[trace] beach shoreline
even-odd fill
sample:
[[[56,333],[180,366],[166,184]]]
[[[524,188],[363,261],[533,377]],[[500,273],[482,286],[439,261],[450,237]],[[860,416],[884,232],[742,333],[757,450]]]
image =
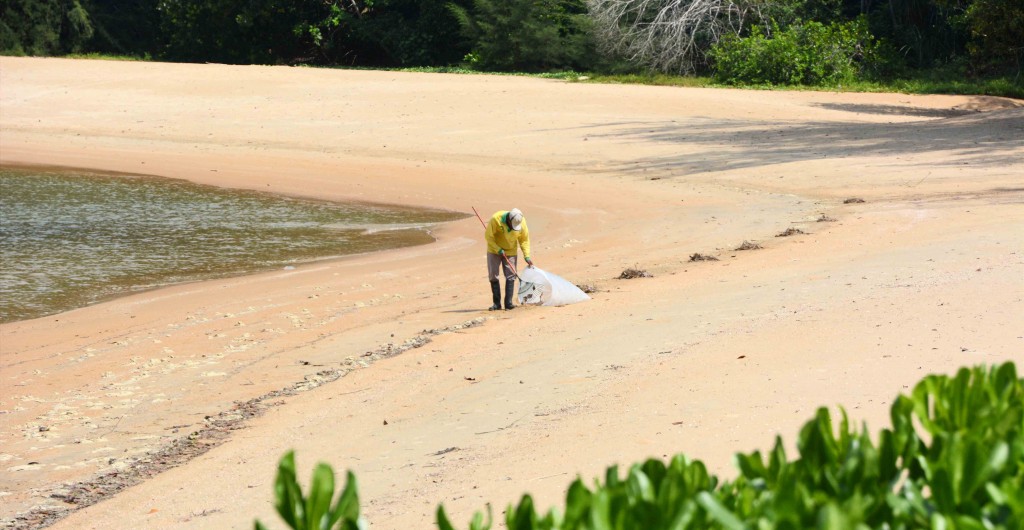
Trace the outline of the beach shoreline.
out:
[[[854,420],[879,428],[887,422],[887,401],[925,373],[1018,359],[1024,345],[1021,247],[1024,106],[998,98],[691,89],[577,84],[522,78],[2,57],[0,164],[48,164],[179,178],[206,184],[327,200],[366,201],[459,211],[521,208],[529,221],[537,265],[577,283],[595,283],[594,300],[574,306],[489,313],[480,225],[470,217],[439,226],[432,244],[307,264],[278,271],[166,287],[39,319],[0,325],[4,520],[31,510],[61,512],[53,528],[249,528],[252,516],[275,522],[271,488],[277,458],[296,448],[302,478],[318,459],[357,472],[366,516],[376,528],[427,528],[440,501],[460,523],[489,502],[501,506],[529,490],[542,508],[556,504],[573,476],[598,477],[607,465],[683,451],[728,475],[732,452],[770,447],[776,432],[789,441],[817,406],[844,405]],[[217,432],[218,422],[242,419],[196,455],[96,504],[77,511],[69,484],[123,472],[195,432]],[[237,412],[262,395],[275,400],[261,415]],[[615,280],[623,268],[648,269],[654,278]],[[326,385],[318,373],[356,368]],[[285,396],[273,393],[312,381],[309,391]],[[696,252],[717,256],[719,262],[689,262]],[[762,251],[735,251],[746,240],[761,243]],[[775,238],[789,227],[805,233]]]
[[[341,202],[275,195],[257,190],[239,191],[159,176],[98,171],[89,169],[7,164],[3,173],[8,194],[3,201],[7,221],[26,234],[4,229],[2,245],[20,244],[22,248],[5,248],[6,266],[12,268],[2,281],[8,297],[0,307],[0,324],[39,318],[167,286],[258,273],[383,250],[433,243],[432,229],[443,223],[469,216],[465,213],[362,202]],[[63,197],[72,192],[79,197],[67,208],[53,202],[42,208],[42,187]],[[210,241],[214,238],[245,242],[245,249],[232,249],[232,255],[246,254],[246,258],[224,259],[223,250]],[[187,259],[164,253],[174,238],[183,239],[186,233],[204,238],[199,241],[181,241]],[[91,268],[75,267],[71,255],[62,253],[68,244],[86,248],[91,255],[77,256],[76,261],[87,260]],[[124,197],[128,186],[139,186],[148,191],[135,193],[133,202],[111,206],[115,197]],[[208,220],[189,219],[191,208],[206,210],[213,204],[217,206]],[[85,226],[77,214],[99,222],[99,226]],[[196,206],[179,202],[184,189]],[[57,231],[41,225],[40,217],[47,216]],[[284,236],[278,223],[291,223],[291,232]],[[128,261],[129,269],[117,267],[109,260]],[[74,282],[63,282],[61,276],[81,274]],[[42,237],[29,233],[29,226],[42,229]],[[307,233],[312,228],[321,228],[315,239]],[[83,179],[84,185],[73,184],[65,178]],[[104,260],[91,259],[100,254],[112,256]],[[287,245],[286,237],[302,244]],[[86,208],[80,204],[86,200],[95,201]],[[40,292],[40,284],[49,286],[47,292]],[[119,279],[114,283],[108,280],[112,274]],[[38,268],[46,262],[50,270]],[[96,240],[97,230],[105,234]],[[138,266],[142,259],[150,266]],[[339,236],[330,244],[330,235]],[[253,200],[261,205],[256,211]]]

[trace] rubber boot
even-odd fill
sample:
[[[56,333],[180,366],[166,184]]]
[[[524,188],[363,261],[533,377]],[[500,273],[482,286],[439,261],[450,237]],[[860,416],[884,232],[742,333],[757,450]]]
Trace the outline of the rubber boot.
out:
[[[506,280],[505,285],[505,289],[504,306],[505,310],[511,310],[516,307],[513,303],[513,297],[515,280]]]
[[[493,304],[489,309],[490,311],[501,310],[501,297],[500,286],[499,281],[495,280],[491,280],[490,283]]]

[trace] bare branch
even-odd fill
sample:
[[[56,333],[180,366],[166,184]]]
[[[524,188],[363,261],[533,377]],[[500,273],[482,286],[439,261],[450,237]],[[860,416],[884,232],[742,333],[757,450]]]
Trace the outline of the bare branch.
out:
[[[743,28],[744,20],[755,6],[754,2],[740,4],[733,0],[588,0],[589,11],[595,22],[596,35],[600,46],[606,51],[619,54],[631,61],[660,71],[676,73],[693,73],[706,59],[706,52],[724,33],[737,33]]]

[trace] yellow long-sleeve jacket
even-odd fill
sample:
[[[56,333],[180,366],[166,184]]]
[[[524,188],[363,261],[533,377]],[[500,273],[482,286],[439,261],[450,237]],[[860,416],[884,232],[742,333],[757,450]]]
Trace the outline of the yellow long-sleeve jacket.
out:
[[[508,211],[498,211],[490,218],[485,233],[485,238],[487,242],[487,251],[492,254],[498,254],[500,249],[504,250],[506,255],[517,256],[517,246],[521,247],[526,258],[530,258],[530,248],[529,233],[525,216],[518,231],[513,231],[505,221]]]

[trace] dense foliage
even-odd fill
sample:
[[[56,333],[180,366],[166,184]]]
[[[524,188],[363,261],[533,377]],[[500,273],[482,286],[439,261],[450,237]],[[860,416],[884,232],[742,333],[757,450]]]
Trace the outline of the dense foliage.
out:
[[[720,40],[712,49],[710,55],[715,65],[715,78],[724,83],[753,84],[835,85],[852,81],[876,59],[875,43],[867,28],[866,19],[862,18],[852,22],[827,26],[813,21],[792,25],[782,31],[776,24],[770,38],[762,28],[755,26],[746,38],[730,35]]]
[[[909,395],[899,395],[891,407],[891,426],[872,438],[865,427],[852,429],[844,411],[837,427],[824,407],[800,431],[796,442],[800,457],[790,460],[779,437],[770,453],[737,454],[738,478],[725,482],[708,473],[703,463],[678,454],[667,464],[655,458],[632,466],[623,478],[617,467],[608,468],[605,478],[590,489],[579,478],[569,486],[564,510],[539,515],[529,494],[505,511],[506,528],[518,530],[801,529],[958,529],[1015,530],[1024,527],[1024,380],[1018,376],[1013,362],[990,368],[961,369],[954,377],[933,374],[920,381]],[[317,466],[309,496],[305,498],[295,479],[293,454],[289,452],[282,461],[275,488],[279,513],[292,529],[363,529],[352,473],[334,508],[330,506],[334,492],[333,473],[324,463]],[[494,521],[478,512],[469,525],[470,530],[490,530]],[[440,530],[456,530],[440,505],[436,522]]]
[[[386,67],[458,66],[493,71],[536,71],[573,70],[599,73],[698,73],[729,83],[836,85],[853,79],[893,79],[937,70],[950,79],[1000,77],[1024,86],[1024,1],[1015,0],[8,0],[0,4],[0,54],[44,56],[94,52],[175,61],[276,64],[305,64]]]
[[[158,4],[160,44],[154,55],[178,61],[215,61],[231,63],[261,63],[395,66],[450,63],[462,57],[467,48],[448,10],[447,2],[423,0],[160,0]]]
[[[588,39],[588,21],[583,3],[577,0],[474,0],[471,10],[453,3],[448,5],[467,39],[473,46],[466,59],[470,66],[499,71],[526,71],[560,69],[586,69],[591,66],[593,49]]]
[[[93,37],[94,30],[89,13],[78,0],[6,0],[0,7],[0,52],[17,55],[54,55],[82,51],[83,45]]]

